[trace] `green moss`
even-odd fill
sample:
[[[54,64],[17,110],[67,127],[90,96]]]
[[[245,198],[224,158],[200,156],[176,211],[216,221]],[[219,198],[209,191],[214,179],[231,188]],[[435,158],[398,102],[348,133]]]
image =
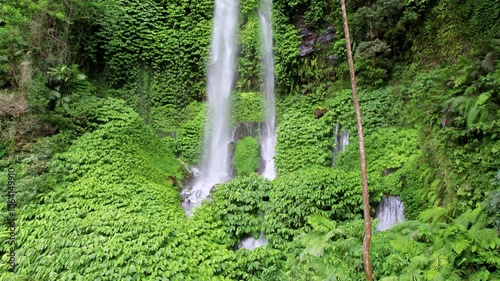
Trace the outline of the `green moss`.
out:
[[[259,144],[257,139],[252,137],[248,137],[244,139],[237,142],[235,154],[233,161],[233,164],[238,176],[247,175],[256,172],[259,166]]]

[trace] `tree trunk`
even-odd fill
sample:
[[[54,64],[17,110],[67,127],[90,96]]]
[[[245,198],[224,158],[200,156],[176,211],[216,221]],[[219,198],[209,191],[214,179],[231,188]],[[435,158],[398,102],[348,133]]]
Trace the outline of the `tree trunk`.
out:
[[[351,47],[345,0],[341,0],[342,11],[345,35],[347,52],[348,62],[350,71],[350,75],[352,87],[353,102],[356,115],[357,123],[361,170],[362,179],[363,195],[364,218],[365,226],[365,233],[363,243],[363,258],[365,274],[369,281],[373,281],[372,272],[372,268],[370,258],[371,227],[371,220],[369,200],[368,183],[366,165],[363,129],[361,112],[359,104],[356,82],[356,79]]]

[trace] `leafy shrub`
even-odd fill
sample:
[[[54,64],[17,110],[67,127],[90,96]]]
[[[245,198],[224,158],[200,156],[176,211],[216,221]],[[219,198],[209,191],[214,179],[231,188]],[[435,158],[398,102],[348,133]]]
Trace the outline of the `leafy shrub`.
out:
[[[257,235],[266,230],[266,227],[263,215],[269,203],[264,200],[271,188],[271,183],[254,173],[244,177],[238,177],[224,184],[218,185],[212,195],[213,201],[208,203],[200,209],[194,215],[194,219],[206,221],[213,225],[214,229],[221,229],[224,233],[221,237],[221,241],[223,241],[231,247],[237,245],[241,239],[248,235]]]
[[[241,176],[250,174],[256,172],[259,167],[260,162],[259,153],[259,143],[257,139],[252,137],[246,137],[246,138],[237,142],[234,156],[233,161],[233,165],[237,173],[237,175]]]
[[[245,250],[238,250],[235,255],[236,263],[234,270],[231,271],[228,277],[232,280],[245,280],[258,281],[262,280],[277,281],[282,281],[287,280],[281,269],[284,267],[284,257],[283,252],[278,250],[267,247],[259,248],[251,251]]]
[[[231,252],[214,242],[214,238],[204,229],[210,229],[201,222],[195,227],[187,223],[180,205],[179,193],[171,184],[170,177],[180,178],[179,165],[171,152],[132,109],[113,99],[96,100],[95,120],[99,122],[94,131],[83,135],[65,152],[57,154],[49,166],[49,173],[60,176],[58,184],[52,189],[37,195],[38,202],[32,202],[19,208],[18,227],[18,261],[17,274],[43,280],[56,279],[91,279],[112,280],[133,278],[202,279],[217,275],[226,276],[231,263]],[[190,239],[190,235],[197,236],[196,240]],[[1,260],[8,260],[8,253]],[[216,257],[211,261],[207,257]]]
[[[100,50],[104,50],[105,72],[107,79],[115,87],[120,88],[128,84],[134,89],[140,86],[141,72],[143,68],[151,69],[152,75],[150,96],[154,107],[169,104],[175,105],[177,109],[181,109],[195,99],[200,99],[204,97],[205,79],[204,70],[206,66],[211,30],[211,22],[214,5],[212,1],[182,2],[165,3],[152,0],[145,1],[131,0],[119,0],[113,10],[115,14],[102,20],[102,27],[94,37],[92,50],[95,55],[103,56]],[[123,36],[123,34],[134,34],[134,36]]]
[[[365,136],[381,128],[395,126],[399,126],[408,122],[408,120],[402,120],[401,113],[401,103],[396,93],[398,92],[397,88],[391,87],[386,87],[373,90],[368,90],[360,91],[359,97],[362,114]],[[352,101],[352,91],[349,89],[343,89],[329,93],[328,98],[321,103],[330,111],[328,113],[334,124],[341,124],[343,128],[349,130],[353,136],[357,136],[356,123]]]
[[[179,120],[182,115],[183,114],[172,105],[166,105],[164,106],[160,106],[154,107],[151,111],[151,123],[152,127],[158,131],[164,132],[168,132],[175,131],[179,126]]]
[[[485,214],[480,208],[469,210],[454,220],[444,220],[445,224],[441,222],[447,214],[446,210],[440,208],[428,209],[420,218],[431,223],[412,222],[404,223],[374,238],[374,251],[381,253],[380,259],[376,259],[375,268],[381,268],[377,275],[381,276],[390,276],[380,280],[408,280],[408,278],[420,278],[424,280],[435,280],[435,278],[442,278],[448,280],[495,280],[498,276],[496,268],[500,265],[500,261],[497,256],[500,240],[493,229],[486,228]]]
[[[362,259],[361,242],[363,238],[363,220],[353,220],[346,222],[338,222],[330,220],[328,217],[320,215],[314,215],[309,217],[307,221],[312,229],[296,237],[291,244],[293,248],[293,252],[288,255],[286,270],[287,275],[289,279],[300,280],[364,280]]]
[[[374,39],[376,40],[361,42],[356,49],[355,63],[357,78],[361,85],[379,86],[383,84],[384,80],[386,80],[388,76],[388,71],[390,68],[390,62],[387,56],[391,51],[388,44],[378,39]]]
[[[254,91],[259,90],[260,82],[261,81],[260,76],[262,65],[262,54],[261,41],[259,36],[260,32],[260,26],[259,17],[255,11],[243,15],[243,24],[241,25],[241,29],[238,40],[241,49],[237,63],[238,80],[236,86],[239,91]]]
[[[494,229],[486,228],[485,216],[481,209],[469,210],[456,219],[450,221],[441,219],[446,215],[446,210],[438,208],[426,211],[422,219],[431,222],[409,221],[402,223],[387,231],[374,233],[372,240],[371,255],[374,272],[374,279],[387,281],[398,280],[497,280],[499,267],[498,249],[500,241]],[[308,220],[313,230],[300,236],[294,241],[299,247],[295,253],[287,262],[288,274],[296,280],[310,280],[309,276],[315,276],[313,280],[336,279],[349,280],[360,280],[364,278],[362,260],[363,224],[362,220],[338,223],[323,216],[312,216]]]
[[[277,133],[276,160],[276,170],[278,175],[282,175],[296,171],[302,168],[314,166],[326,166],[330,165],[332,160],[333,134],[333,127],[326,118],[314,119],[311,108],[310,114],[305,116],[295,111],[290,111],[284,114],[279,120]]]
[[[394,193],[399,193],[401,199],[404,204],[404,208],[405,218],[408,220],[416,220],[420,212],[431,206],[425,192],[426,182],[426,178],[429,174],[429,167],[424,164],[422,160],[422,156],[419,152],[418,154],[411,155],[401,169],[394,173],[391,179],[395,181],[391,185],[395,188],[391,191]]]
[[[392,193],[399,194],[403,185],[402,180],[403,175],[401,169],[412,157],[418,153],[417,140],[417,133],[414,129],[398,130],[394,128],[382,128],[365,137],[365,149],[367,161],[367,169],[369,174],[370,188],[372,198],[378,198],[381,192]],[[340,154],[336,160],[335,167],[341,169],[348,171],[354,171],[359,169],[359,148],[353,145],[348,147],[346,151]]]
[[[241,93],[237,93],[232,96],[233,97],[232,104],[233,102],[232,111],[232,116],[234,123],[257,122],[262,122],[264,118],[264,102],[262,94],[255,92],[243,92]]]
[[[194,164],[198,162],[201,156],[203,145],[203,141],[206,117],[205,114],[205,108],[203,104],[192,104],[192,106],[188,107],[185,112],[186,116],[186,121],[180,125],[178,140],[178,149],[180,153],[182,161],[187,163]]]
[[[300,51],[298,47],[301,43],[301,39],[299,36],[298,31],[285,14],[285,9],[273,9],[275,40],[274,51],[275,49],[275,63],[276,83],[281,86],[277,88],[278,92],[287,93],[295,86],[294,83],[293,76],[294,70],[299,66],[299,57]]]
[[[362,206],[362,202],[361,185],[359,173],[350,173],[339,170],[333,170],[329,168],[314,166],[309,168],[298,170],[293,173],[282,175],[276,179],[275,185],[269,194],[271,207],[266,211],[266,221],[270,229],[270,236],[271,243],[281,244],[283,239],[290,240],[298,234],[300,230],[306,227],[307,217],[314,214],[322,214],[330,218],[338,220],[343,220],[356,218],[361,214]]]

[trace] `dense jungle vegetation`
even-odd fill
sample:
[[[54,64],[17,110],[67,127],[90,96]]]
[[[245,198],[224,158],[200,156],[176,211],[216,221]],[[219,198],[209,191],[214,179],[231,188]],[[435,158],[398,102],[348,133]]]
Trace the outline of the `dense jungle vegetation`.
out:
[[[339,0],[275,0],[273,5],[275,48],[278,139],[276,161],[277,178],[270,182],[257,175],[259,148],[255,136],[248,135],[236,143],[234,162],[237,178],[216,187],[211,199],[187,218],[181,207],[182,181],[190,176],[183,164],[194,165],[200,161],[205,117],[205,81],[214,5],[213,0],[0,0],[0,280],[364,280],[361,245],[363,232],[361,183],[356,131]],[[365,129],[371,205],[374,210],[384,194],[401,195],[408,220],[385,232],[373,232],[371,255],[375,280],[500,280],[500,4],[500,0],[347,0]],[[262,121],[263,111],[260,37],[257,0],[241,0],[238,75],[233,101],[232,124],[254,124]],[[16,201],[15,273],[10,271],[8,188],[9,169],[15,169]],[[258,236],[264,230],[270,244],[253,250],[234,250],[244,236]],[[351,134],[348,148],[334,157],[335,127],[339,124]],[[333,40],[318,40],[328,33]]]

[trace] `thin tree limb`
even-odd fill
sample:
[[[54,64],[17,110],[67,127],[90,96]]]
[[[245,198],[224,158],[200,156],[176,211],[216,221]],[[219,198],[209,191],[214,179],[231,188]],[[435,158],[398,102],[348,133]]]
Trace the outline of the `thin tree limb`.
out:
[[[364,140],[363,128],[361,112],[359,102],[356,82],[356,78],[353,59],[351,46],[349,29],[346,9],[345,0],[341,0],[342,13],[343,19],[348,61],[352,88],[352,92],[354,107],[356,115],[358,134],[358,140],[359,144],[361,173],[362,177],[363,201],[364,214],[365,232],[363,243],[363,259],[365,274],[368,281],[373,281],[371,261],[370,260],[371,227],[371,220],[369,200],[369,195],[367,173]]]

